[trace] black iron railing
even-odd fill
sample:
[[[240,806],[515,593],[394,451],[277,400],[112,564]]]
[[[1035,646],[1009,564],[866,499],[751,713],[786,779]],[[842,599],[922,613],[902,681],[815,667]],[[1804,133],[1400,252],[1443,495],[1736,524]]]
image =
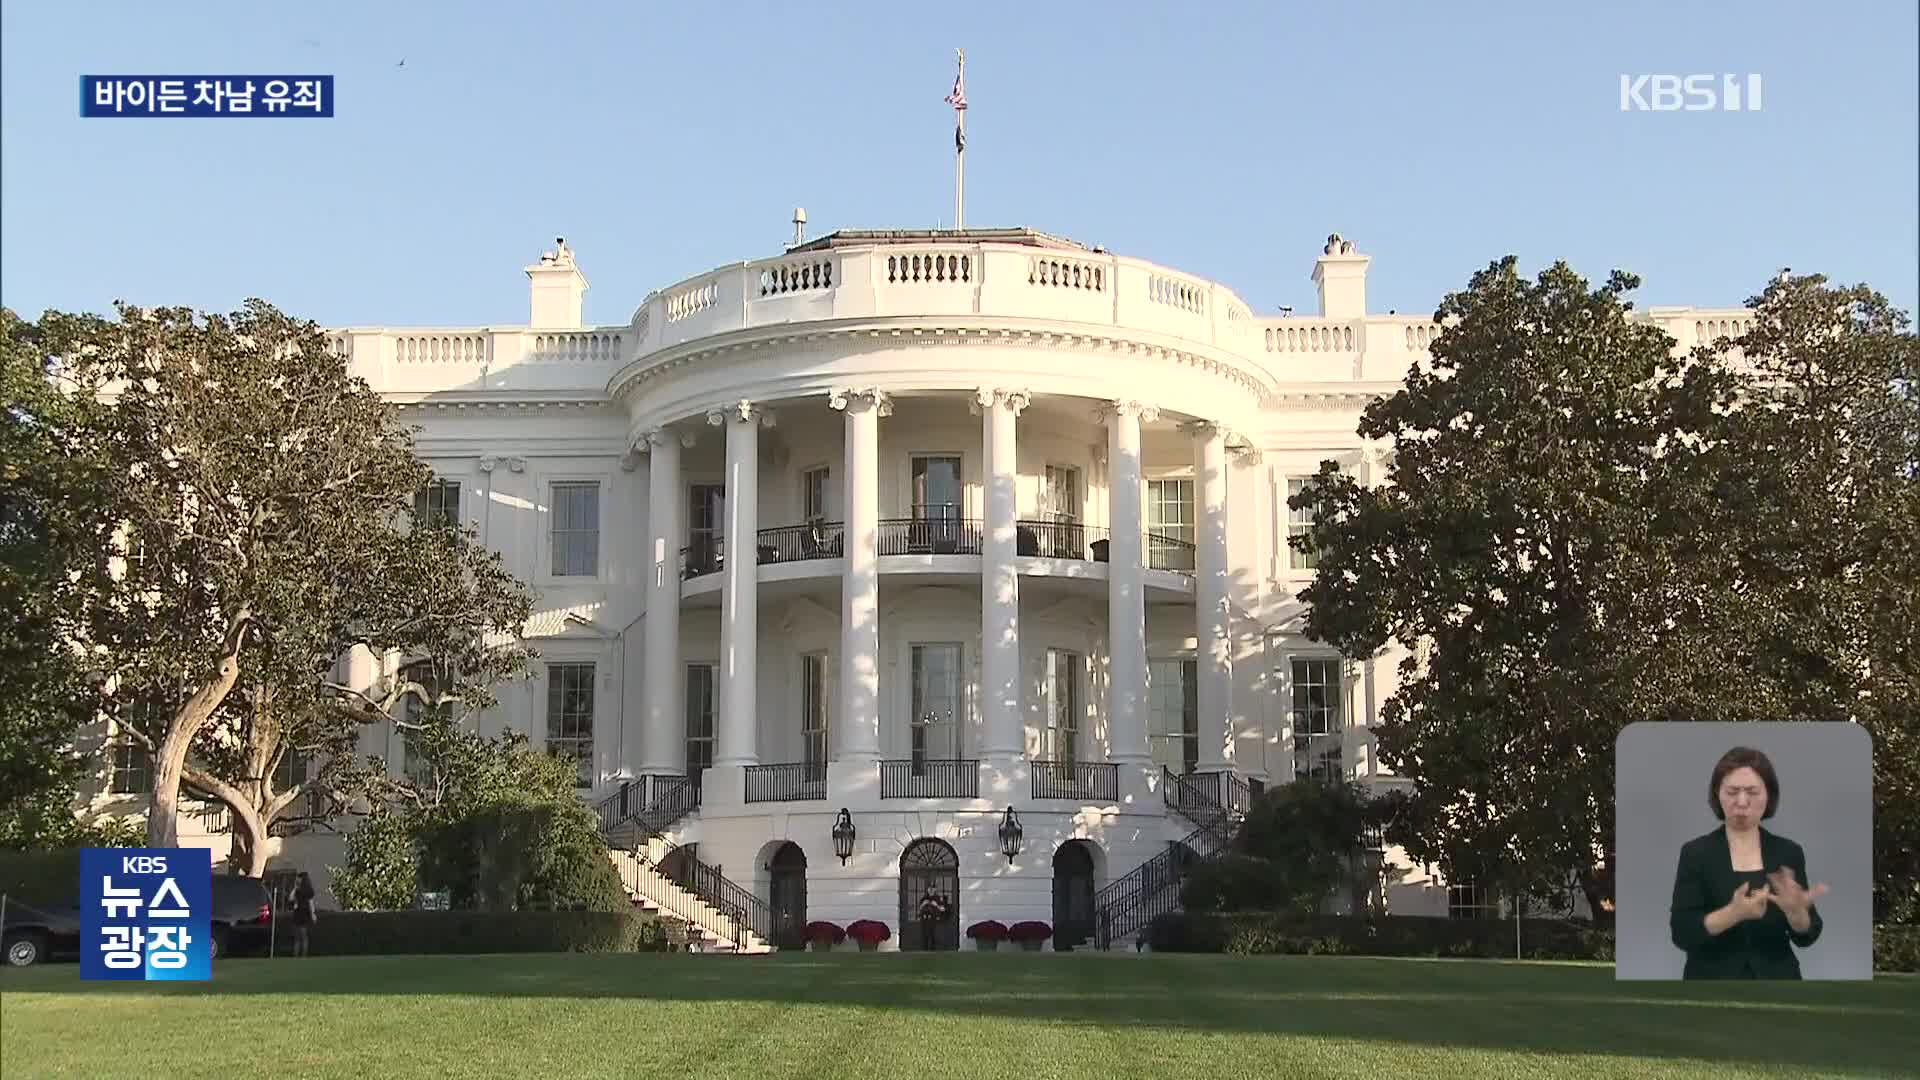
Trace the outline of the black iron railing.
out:
[[[977,798],[979,790],[979,759],[937,759],[921,758],[886,760],[880,762],[881,798]]]
[[[1171,571],[1190,574],[1196,569],[1194,543],[1176,537],[1149,532],[1145,537],[1147,566],[1151,569]]]
[[[684,580],[719,572],[725,565],[726,542],[724,537],[703,535],[695,538],[692,543],[681,549],[681,575]]]
[[[624,782],[596,807],[603,836],[609,846],[627,850],[637,849],[684,818],[701,804],[701,779],[697,776],[655,776]]]
[[[664,877],[695,895],[715,910],[732,919],[736,929],[735,946],[746,946],[745,932],[750,931],[766,942],[773,941],[773,916],[770,906],[747,889],[725,877],[718,868],[702,862],[689,850],[668,843],[664,857],[654,865]]]
[[[1181,893],[1183,884],[1193,867],[1218,855],[1225,848],[1212,846],[1215,838],[1204,827],[1177,843],[1169,843],[1167,849],[1097,892],[1094,899],[1096,948],[1105,950],[1116,941],[1139,933],[1157,916],[1181,910]]]
[[[1080,560],[1108,561],[1109,532],[1106,528],[1086,525],[1076,521],[1021,520],[1016,522],[1016,551],[1018,555]]]
[[[927,518],[889,519],[879,521],[878,538],[878,555],[945,554],[979,555],[982,550],[982,530],[980,521],[953,517],[936,516]]]
[[[749,803],[762,802],[820,800],[826,799],[826,767],[824,762],[798,762],[747,766],[744,770],[744,801]]]
[[[1034,799],[1059,799],[1104,802],[1118,801],[1119,795],[1119,765],[1110,763],[1035,760],[1030,763],[1031,793]]]
[[[1231,839],[1234,822],[1238,816],[1220,798],[1223,786],[1220,773],[1177,774],[1163,767],[1163,796],[1166,806],[1196,825],[1213,837],[1216,846],[1224,847]]]
[[[812,522],[804,524],[765,529],[758,531],[758,560],[761,565],[834,558],[844,556],[843,524],[838,522]]]

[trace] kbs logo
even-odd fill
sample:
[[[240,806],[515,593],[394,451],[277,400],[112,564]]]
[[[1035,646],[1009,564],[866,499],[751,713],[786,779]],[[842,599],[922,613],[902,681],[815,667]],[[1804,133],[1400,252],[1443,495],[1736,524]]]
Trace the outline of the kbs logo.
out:
[[[1760,111],[1762,106],[1762,77],[1758,74],[1637,75],[1620,74],[1620,111]]]

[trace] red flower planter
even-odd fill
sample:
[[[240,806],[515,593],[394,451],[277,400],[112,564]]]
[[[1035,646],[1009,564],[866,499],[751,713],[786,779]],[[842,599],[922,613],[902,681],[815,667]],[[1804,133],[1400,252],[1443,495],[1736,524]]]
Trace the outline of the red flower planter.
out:
[[[1053,930],[1047,923],[1038,921],[1023,921],[1013,925],[1008,932],[1009,938],[1018,943],[1027,951],[1039,951],[1042,945],[1053,936]]]
[[[833,946],[845,940],[848,933],[835,923],[821,920],[809,922],[805,928],[804,936],[807,942],[812,946],[814,951],[830,951]]]
[[[996,951],[999,943],[1008,937],[1009,931],[1006,925],[996,920],[985,920],[971,925],[966,930],[967,937],[975,940],[978,951]]]
[[[862,919],[854,922],[846,928],[846,936],[855,940],[858,944],[860,951],[875,951],[880,943],[890,939],[891,933],[886,924],[873,920]]]

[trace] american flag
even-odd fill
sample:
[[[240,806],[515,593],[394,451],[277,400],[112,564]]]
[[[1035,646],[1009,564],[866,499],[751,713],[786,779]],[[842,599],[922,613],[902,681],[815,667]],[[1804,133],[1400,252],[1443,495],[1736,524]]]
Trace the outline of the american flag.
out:
[[[943,100],[957,110],[965,110],[967,106],[964,90],[964,75],[959,73],[956,77],[952,92]]]

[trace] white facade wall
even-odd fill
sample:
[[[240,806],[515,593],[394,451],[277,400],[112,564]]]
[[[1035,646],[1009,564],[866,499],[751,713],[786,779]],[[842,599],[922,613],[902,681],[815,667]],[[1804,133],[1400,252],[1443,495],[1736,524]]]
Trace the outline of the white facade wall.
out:
[[[461,516],[541,600],[524,634],[542,653],[535,675],[474,720],[484,735],[516,730],[545,743],[550,663],[594,664],[592,799],[608,795],[649,757],[649,704],[673,729],[651,760],[683,762],[686,665],[722,664],[725,620],[755,646],[751,761],[768,764],[802,761],[801,656],[821,653],[834,758],[843,737],[841,592],[847,569],[840,552],[758,565],[751,611],[733,603],[724,572],[682,580],[673,685],[645,686],[648,585],[679,574],[691,485],[727,483],[727,440],[745,428],[714,410],[756,410],[754,515],[761,531],[803,525],[803,476],[827,468],[822,519],[846,521],[847,392],[880,401],[874,494],[881,522],[911,517],[916,456],[957,456],[961,469],[960,518],[978,524],[990,514],[981,400],[1016,401],[1014,486],[1019,520],[1039,518],[1048,468],[1075,470],[1077,523],[1103,538],[1114,524],[1106,408],[1139,409],[1141,481],[1196,480],[1196,424],[1225,429],[1226,753],[1239,776],[1280,784],[1293,775],[1293,660],[1334,657],[1306,635],[1299,592],[1312,578],[1288,548],[1288,481],[1309,478],[1327,458],[1368,484],[1384,482],[1385,456],[1353,433],[1367,400],[1394,391],[1440,330],[1429,317],[1365,313],[1365,259],[1335,237],[1311,268],[1323,300],[1316,318],[1257,316],[1228,289],[1189,275],[1020,231],[879,238],[846,233],[776,258],[722,268],[648,295],[625,326],[579,327],[584,279],[564,249],[530,267],[536,327],[334,330],[335,347],[418,425],[418,449],[439,477],[461,483]],[[789,838],[807,854],[809,918],[881,918],[899,935],[897,858],[915,837],[948,841],[961,859],[960,921],[1051,919],[1051,856],[1060,842],[1079,837],[1097,846],[1096,885],[1121,877],[1193,828],[1162,804],[1157,769],[1122,768],[1119,799],[1081,805],[1031,799],[1027,762],[1044,751],[1049,647],[1083,656],[1078,760],[1109,761],[1113,694],[1110,661],[1111,562],[1017,556],[1020,759],[983,765],[980,799],[880,799],[871,762],[834,761],[823,801],[744,804],[738,766],[710,772],[701,811],[670,834],[764,896],[771,851]],[[982,744],[982,550],[889,554],[882,524],[879,569],[879,756],[890,760],[911,754],[911,645],[955,641],[963,647],[960,756],[977,757]],[[1341,667],[1342,765],[1357,780],[1392,783],[1367,734],[1398,682],[1397,649]],[[1192,569],[1146,571],[1144,632],[1149,662],[1202,654]],[[598,557],[588,574],[554,574],[554,484],[599,485]],[[650,526],[650,446],[675,443],[680,536],[655,538]],[[1646,314],[1680,343],[1740,331],[1746,312],[1657,307]],[[1446,889],[1423,867],[1405,867],[1387,900],[1394,911],[1446,912]],[[844,869],[831,854],[831,817],[845,805],[858,823],[858,849]],[[1009,867],[994,831],[1009,804],[1023,819],[1027,846]],[[400,740],[370,728],[361,747],[401,767]],[[322,874],[324,837],[281,856]],[[372,680],[401,659],[367,657],[349,675]]]

